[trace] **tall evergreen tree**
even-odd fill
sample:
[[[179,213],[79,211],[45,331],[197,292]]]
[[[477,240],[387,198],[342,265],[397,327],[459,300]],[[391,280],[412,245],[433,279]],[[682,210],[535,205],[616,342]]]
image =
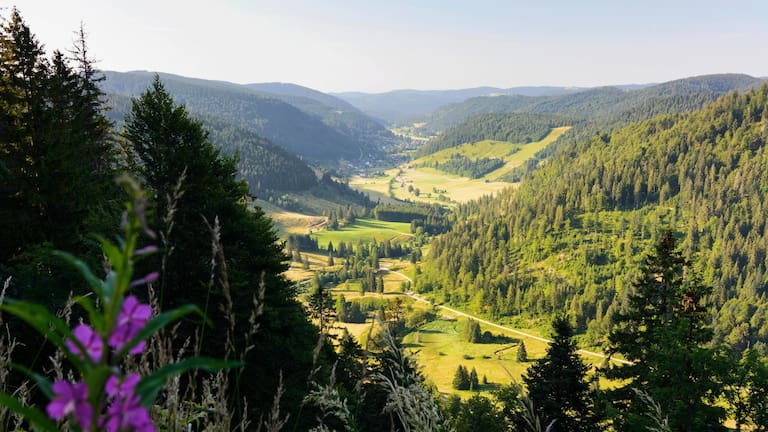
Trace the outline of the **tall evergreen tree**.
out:
[[[247,194],[246,185],[235,180],[236,168],[234,159],[222,157],[212,145],[200,123],[190,118],[184,107],[176,105],[157,76],[151,87],[133,102],[132,112],[126,119],[124,134],[141,161],[140,173],[152,193],[152,202],[155,212],[153,225],[159,227],[165,247],[162,257],[163,271],[160,286],[162,307],[167,308],[186,303],[193,303],[205,310],[215,323],[213,329],[204,330],[200,345],[204,354],[221,356],[226,338],[224,333],[230,325],[230,319],[217,311],[231,299],[237,329],[235,346],[239,353],[250,347],[246,367],[236,381],[238,385],[232,399],[239,402],[245,395],[251,414],[264,413],[271,405],[281,371],[286,391],[283,407],[298,407],[312,366],[312,350],[317,340],[317,331],[307,320],[291,286],[280,274],[287,268],[282,248],[271,222],[258,207],[250,212],[240,200]],[[211,233],[208,224],[213,225],[216,218],[220,221],[220,258],[226,258],[228,283],[211,284]],[[253,324],[249,322],[255,298],[259,297],[263,285],[263,312],[257,321],[258,331],[252,340],[244,340]],[[176,192],[177,184],[181,184],[181,193]]]
[[[103,95],[96,85],[99,79],[93,68],[93,61],[86,56],[73,62],[58,51],[46,59],[44,49],[17,10],[13,9],[9,17],[0,27],[0,224],[7,228],[0,231],[0,277],[13,275],[12,295],[58,307],[72,290],[77,294],[81,288],[71,269],[49,254],[52,249],[62,249],[78,255],[97,267],[102,257],[97,244],[89,235],[95,233],[109,236],[117,226],[120,196],[114,183],[115,161],[109,136],[110,123],[104,116]],[[56,274],[58,281],[53,282],[51,274]]]
[[[613,392],[614,404],[623,414],[615,420],[617,430],[637,431],[646,429],[645,406],[631,389],[643,390],[663,407],[673,430],[688,431],[722,430],[721,422],[725,415],[724,409],[715,405],[714,401],[722,391],[722,360],[717,351],[707,346],[712,340],[712,330],[707,326],[708,314],[703,301],[712,290],[702,284],[676,247],[676,242],[672,232],[666,231],[656,246],[655,251],[645,259],[640,278],[634,284],[625,309],[616,313],[613,318],[615,326],[609,337],[610,353],[620,353],[633,364],[608,369],[607,374],[610,378],[622,380],[628,384]]]
[[[576,352],[577,348],[573,338],[573,330],[566,317],[560,316],[555,318],[552,324],[554,332],[553,341],[544,357],[531,366],[523,378],[535,411],[542,423],[547,424],[554,420],[552,431],[574,432],[598,430],[593,411],[593,398],[587,378],[588,369]]]

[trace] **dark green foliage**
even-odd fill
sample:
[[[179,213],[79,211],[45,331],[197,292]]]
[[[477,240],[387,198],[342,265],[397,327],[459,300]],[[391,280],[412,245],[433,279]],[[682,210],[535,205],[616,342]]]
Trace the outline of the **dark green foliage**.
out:
[[[609,336],[609,353],[620,353],[633,364],[609,369],[608,376],[628,383],[613,393],[614,402],[622,413],[615,423],[618,430],[643,430],[645,407],[629,389],[643,390],[662,406],[673,430],[686,431],[721,430],[720,424],[725,417],[724,409],[713,403],[722,393],[722,380],[726,376],[723,360],[715,350],[707,346],[712,338],[712,332],[707,324],[709,319],[704,301],[712,290],[703,285],[677,249],[673,233],[665,232],[653,253],[645,259],[640,277],[634,282],[625,307],[613,317],[615,325]]]
[[[101,268],[102,258],[98,242],[90,236],[97,233],[109,236],[116,231],[122,196],[114,182],[114,176],[122,161],[117,158],[102,104],[102,94],[97,87],[100,77],[96,72],[81,29],[69,59],[57,50],[48,59],[42,46],[14,7],[8,18],[2,16],[0,30],[0,225],[0,284],[12,276],[8,296],[40,303],[53,308],[61,306],[70,293],[84,294],[82,284],[70,267],[51,255],[52,250],[61,249],[82,257],[93,268]],[[30,359],[45,359],[48,353],[41,351],[41,342],[27,337],[26,329],[16,329],[12,322],[12,331],[20,345],[20,354]]]
[[[502,113],[493,113],[489,114],[482,114],[471,118],[457,127],[447,130],[425,144],[418,152],[418,156],[425,156],[444,149],[456,147],[466,143],[473,143],[487,139],[517,143],[528,143],[541,140],[549,133],[552,128],[559,126],[573,125],[574,120],[548,115],[521,113],[506,114]]]
[[[469,374],[469,379],[470,387],[469,385],[470,390],[477,391],[478,391],[479,387],[479,378],[476,370],[474,366]]]
[[[468,318],[467,324],[465,330],[465,341],[472,343],[481,343],[482,339],[480,326],[478,322]]]
[[[576,352],[577,348],[573,338],[573,330],[566,318],[559,315],[553,322],[553,342],[549,345],[545,357],[535,362],[528,370],[523,379],[528,391],[528,396],[533,405],[534,411],[543,424],[549,425],[554,419],[552,431],[573,432],[598,430],[592,409],[593,399],[587,377],[588,369]]]
[[[457,390],[469,390],[471,385],[469,372],[468,372],[466,367],[462,365],[459,365],[455,373],[452,383],[453,388]]]
[[[461,402],[454,419],[455,432],[503,432],[508,430],[507,425],[502,415],[492,400],[480,395],[476,394],[465,402]]]
[[[427,233],[432,234],[438,234],[447,231],[451,226],[453,221],[451,213],[437,204],[428,204],[416,203],[411,205],[401,204],[380,204],[375,207],[373,211],[374,217],[379,220],[395,222],[410,222],[412,225],[412,231],[420,227]]]
[[[219,148],[223,154],[237,157],[238,175],[248,183],[251,194],[263,197],[275,191],[286,192],[292,192],[305,191],[317,185],[318,180],[313,170],[297,156],[285,150],[258,136],[255,132],[209,116],[202,116],[201,120],[209,134],[210,141]]]
[[[521,363],[527,362],[528,360],[527,349],[526,351],[525,342],[521,341],[519,346],[518,347],[516,357],[517,361]]]
[[[254,348],[246,358],[247,365],[237,379],[233,401],[240,401],[241,395],[248,397],[248,408],[254,413],[265,413],[271,405],[280,371],[287,389],[283,406],[297,408],[312,364],[312,349],[317,339],[316,329],[307,321],[290,285],[280,274],[286,269],[285,258],[271,222],[259,208],[249,211],[240,201],[248,192],[244,184],[235,180],[236,168],[234,160],[224,157],[214,148],[201,124],[191,119],[183,106],[176,105],[157,77],[151,88],[134,101],[131,114],[127,117],[124,135],[142,162],[140,172],[152,194],[151,203],[155,211],[151,224],[162,232],[165,249],[161,256],[162,276],[159,285],[160,302],[163,309],[186,303],[196,304],[213,319],[215,326],[202,334],[200,345],[204,354],[220,356],[224,349],[227,318],[220,313],[220,305],[226,306],[226,298],[231,297],[238,337],[234,342],[239,354],[249,344]],[[220,223],[220,242],[227,267],[227,284],[210,284],[211,232],[205,222],[213,225],[216,218]],[[263,312],[257,321],[260,329],[250,341],[245,340],[249,316],[262,284],[264,285]],[[173,225],[165,218],[173,208]],[[180,181],[182,194],[176,194],[174,190]],[[178,197],[170,203],[168,197]],[[257,382],[258,386],[247,384]]]
[[[743,425],[754,428],[750,430],[762,432],[768,431],[768,363],[755,350],[747,350],[737,368],[732,368],[729,385],[726,390],[726,398],[730,404],[730,416],[736,421],[738,431]]]

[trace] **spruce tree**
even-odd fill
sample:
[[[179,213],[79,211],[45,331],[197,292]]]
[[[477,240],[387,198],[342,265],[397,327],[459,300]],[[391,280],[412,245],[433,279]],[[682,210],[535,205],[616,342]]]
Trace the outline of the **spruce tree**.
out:
[[[549,345],[546,355],[531,366],[523,378],[535,411],[542,423],[547,424],[554,420],[552,432],[584,432],[600,430],[594,422],[592,396],[587,378],[588,368],[577,354],[577,348],[573,339],[573,329],[565,317],[560,316],[555,318],[552,324],[554,333],[553,342]]]
[[[469,390],[470,386],[470,376],[467,370],[463,365],[459,365],[454,375],[452,383],[454,389],[461,390]]]
[[[156,75],[153,85],[132,103],[131,113],[126,117],[124,136],[140,159],[140,174],[151,195],[150,205],[155,209],[150,222],[160,233],[164,248],[154,265],[163,267],[159,283],[161,307],[165,309],[187,303],[197,304],[215,324],[212,328],[203,327],[199,345],[203,354],[218,357],[224,352],[225,333],[233,318],[236,326],[234,345],[238,356],[248,348],[245,368],[233,383],[237,383],[233,399],[239,403],[244,395],[253,418],[269,410],[281,372],[286,391],[281,407],[299,407],[313,361],[312,352],[317,340],[317,329],[308,322],[302,307],[295,298],[295,290],[281,275],[287,268],[285,256],[271,221],[260,208],[248,209],[240,200],[248,194],[247,185],[236,180],[236,160],[222,156],[210,141],[200,122],[192,119],[184,107],[177,105]],[[211,228],[219,219],[219,257],[213,280],[211,273]],[[259,298],[263,286],[263,311],[255,323],[259,328],[251,340],[245,339],[254,323],[249,322],[255,298]],[[225,280],[220,272],[222,259],[226,260],[228,284],[209,282]],[[231,298],[234,318],[220,312]],[[191,336],[196,329],[188,327],[184,331]]]
[[[517,361],[521,363],[527,362],[528,360],[526,347],[524,341],[521,341],[517,351]]]
[[[473,367],[469,375],[470,390],[477,391],[478,391],[479,387],[479,380],[477,372],[475,368],[476,367]]]
[[[645,407],[633,390],[643,390],[662,406],[673,430],[687,431],[720,430],[725,414],[724,409],[711,403],[721,394],[725,363],[716,350],[707,346],[712,338],[712,332],[707,324],[709,315],[703,301],[712,290],[703,285],[676,247],[676,242],[672,232],[667,231],[656,246],[654,252],[645,259],[641,276],[634,283],[626,306],[613,316],[615,326],[609,336],[609,353],[620,353],[633,364],[612,368],[607,371],[608,377],[628,383],[612,393],[614,404],[623,414],[615,419],[616,430],[645,431],[647,421],[644,415]]]

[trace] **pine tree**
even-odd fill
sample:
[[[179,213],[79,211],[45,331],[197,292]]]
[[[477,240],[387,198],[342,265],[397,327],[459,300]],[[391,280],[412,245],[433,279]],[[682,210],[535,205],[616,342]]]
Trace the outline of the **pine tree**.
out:
[[[524,363],[528,361],[527,352],[526,347],[524,341],[521,341],[517,351],[517,361],[521,363]]]
[[[553,321],[554,339],[548,348],[545,357],[535,362],[528,370],[523,380],[528,390],[528,394],[537,415],[544,425],[554,420],[552,431],[575,432],[600,430],[594,422],[592,406],[592,397],[587,379],[588,368],[576,353],[577,348],[573,339],[573,329],[565,317],[559,316]]]
[[[338,295],[335,306],[336,318],[339,322],[345,323],[349,322],[349,307],[343,295]]]
[[[711,290],[703,285],[677,249],[673,232],[666,231],[656,246],[655,251],[645,259],[641,276],[634,284],[626,308],[614,315],[613,320],[616,325],[609,336],[610,353],[620,353],[633,364],[609,369],[606,374],[611,378],[623,380],[628,384],[613,392],[614,403],[624,415],[614,421],[618,430],[643,430],[645,423],[643,412],[645,407],[632,390],[637,389],[647,393],[664,408],[673,430],[687,431],[718,430],[725,414],[723,409],[709,402],[716,399],[722,391],[723,360],[715,349],[707,347],[712,338],[712,332],[707,325],[709,315],[702,303]]]
[[[291,285],[280,275],[287,269],[285,256],[271,221],[259,207],[250,210],[239,200],[248,193],[247,185],[236,180],[237,168],[235,159],[221,156],[198,121],[192,119],[184,107],[176,105],[157,75],[151,87],[132,102],[132,109],[126,120],[123,134],[140,160],[140,174],[151,194],[150,204],[155,210],[149,223],[161,232],[165,248],[158,258],[163,262],[153,264],[163,269],[159,283],[161,305],[163,309],[186,303],[197,304],[215,324],[212,328],[204,328],[200,343],[203,354],[218,357],[224,352],[225,332],[229,325],[228,317],[219,312],[226,300],[222,284],[210,284],[211,232],[205,221],[212,225],[218,217],[220,224],[220,241],[227,266],[228,284],[237,329],[234,343],[239,352],[252,347],[245,359],[247,365],[235,381],[240,386],[234,390],[248,398],[248,406],[252,415],[269,411],[281,371],[286,390],[282,406],[298,407],[303,396],[302,389],[313,363],[312,351],[317,339],[317,329],[309,323]],[[264,286],[263,312],[258,319],[259,330],[250,341],[244,339],[252,325],[248,319],[260,286]],[[193,335],[192,326],[182,329],[185,335]],[[172,224],[166,217],[172,208],[174,212]],[[180,182],[181,194],[174,192]],[[177,196],[175,202],[168,197]]]
[[[477,372],[475,368],[476,367],[473,367],[469,375],[470,390],[477,391],[478,391],[479,387],[479,380]]]
[[[89,239],[90,234],[99,233],[109,237],[116,229],[120,208],[118,204],[120,198],[114,179],[117,162],[113,154],[109,131],[110,123],[104,115],[103,96],[96,85],[99,79],[93,71],[92,60],[85,55],[74,63],[57,50],[48,60],[42,47],[15,7],[0,27],[0,225],[11,228],[0,230],[0,263],[12,263],[13,285],[22,286],[27,300],[43,301],[57,308],[71,291],[80,292],[82,285],[66,279],[53,283],[49,275],[54,274],[61,276],[70,273],[67,268],[60,268],[60,259],[50,257],[50,250],[63,249],[82,257],[91,265],[98,266],[102,258],[97,243]]]
[[[461,390],[469,390],[470,386],[470,376],[467,370],[463,365],[459,365],[454,375],[452,383],[454,389]]]

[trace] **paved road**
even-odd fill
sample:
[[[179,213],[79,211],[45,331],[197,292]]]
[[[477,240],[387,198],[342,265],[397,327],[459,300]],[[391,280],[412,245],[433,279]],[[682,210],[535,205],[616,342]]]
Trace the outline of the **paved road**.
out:
[[[460,311],[447,306],[440,305],[436,305],[437,307],[450,312],[456,315],[469,318],[487,325],[493,327],[532,339],[547,343],[552,343],[552,341],[535,335],[512,328],[500,325],[478,317]],[[585,355],[605,359],[609,357],[604,354],[581,349],[576,352]],[[404,293],[417,301],[432,305],[431,302],[412,292]],[[398,275],[407,280],[413,283],[412,279],[403,273],[392,271],[385,267],[379,269]],[[611,361],[621,364],[632,364],[632,362],[623,359],[611,358]]]

